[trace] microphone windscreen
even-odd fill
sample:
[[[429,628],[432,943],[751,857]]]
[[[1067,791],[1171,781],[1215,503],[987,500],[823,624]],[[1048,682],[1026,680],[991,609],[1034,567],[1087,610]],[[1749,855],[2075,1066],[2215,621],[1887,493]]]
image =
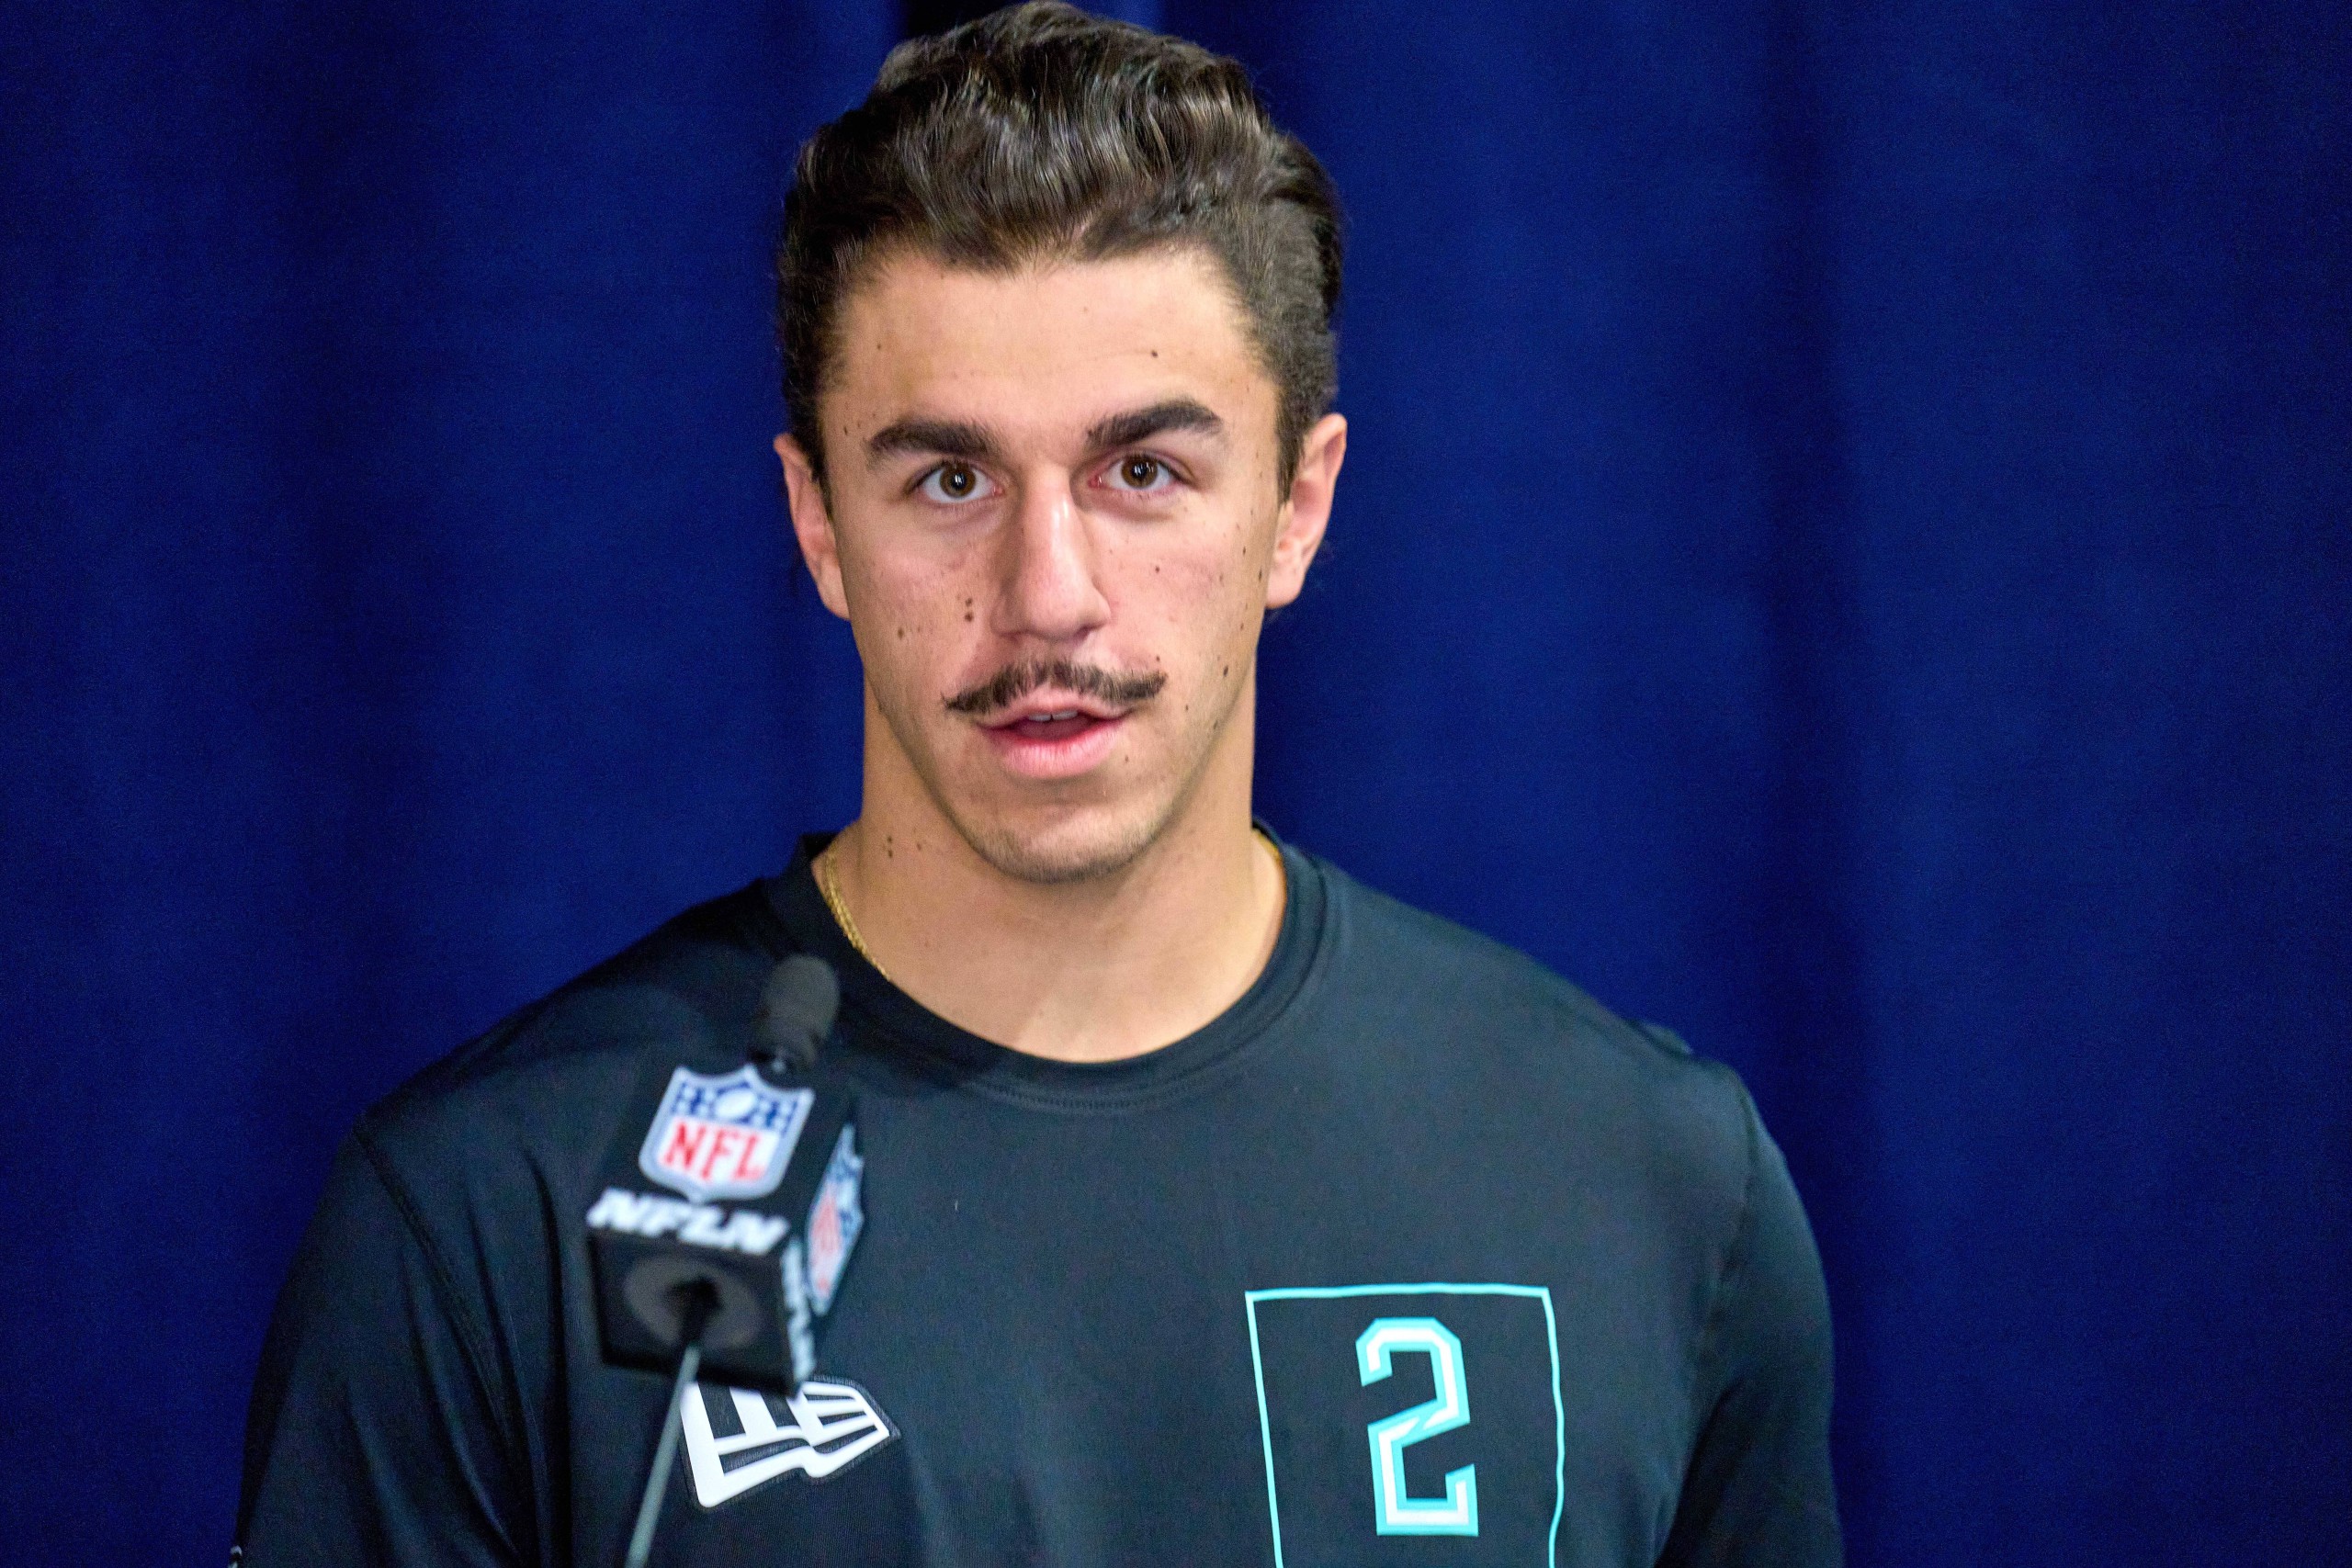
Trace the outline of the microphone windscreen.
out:
[[[808,953],[794,953],[779,963],[765,983],[757,1026],[771,1052],[807,1068],[813,1064],[820,1045],[832,1027],[841,998],[838,976],[830,964]]]

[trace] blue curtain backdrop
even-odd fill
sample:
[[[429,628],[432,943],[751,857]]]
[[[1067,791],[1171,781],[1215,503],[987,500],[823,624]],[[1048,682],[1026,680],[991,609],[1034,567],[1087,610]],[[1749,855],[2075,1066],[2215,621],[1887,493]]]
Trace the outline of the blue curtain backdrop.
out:
[[[1502,937],[1741,1069],[1788,1149],[1823,1242],[1841,1338],[1838,1462],[1858,1564],[2341,1562],[2352,1495],[2352,26],[2341,6],[1757,0],[1168,5],[1158,19],[1240,55],[1335,173],[1353,215],[1341,397],[1355,434],[1328,559],[1267,643],[1261,806],[1280,829],[1378,885]],[[7,1051],[2,1540],[17,1562],[205,1562],[226,1548],[246,1385],[270,1301],[335,1140],[361,1107],[431,1058],[689,902],[778,866],[795,832],[852,812],[858,712],[852,651],[796,574],[765,442],[778,423],[763,253],[791,148],[859,94],[901,23],[890,6],[715,0],[673,6],[9,4],[0,26],[0,969]]]

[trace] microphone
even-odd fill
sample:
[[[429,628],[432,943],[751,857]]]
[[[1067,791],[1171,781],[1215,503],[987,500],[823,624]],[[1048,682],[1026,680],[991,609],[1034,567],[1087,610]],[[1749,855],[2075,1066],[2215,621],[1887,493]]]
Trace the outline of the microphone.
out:
[[[622,1138],[605,1154],[600,1194],[585,1215],[602,1347],[606,1361],[673,1376],[672,1394],[628,1560],[636,1568],[649,1550],[680,1430],[680,1409],[690,1386],[703,1376],[788,1397],[815,1371],[818,1339],[865,1222],[853,1095],[818,1066],[839,1007],[839,978],[823,959],[795,953],[770,972],[754,1018],[747,1060],[729,1072],[705,1073],[687,1063],[655,1058],[633,1091]],[[708,1056],[682,1041],[680,1054]]]
[[[838,976],[828,962],[809,954],[797,953],[786,958],[770,973],[753,1024],[770,1074],[781,1078],[810,1071],[838,1010],[840,992]]]

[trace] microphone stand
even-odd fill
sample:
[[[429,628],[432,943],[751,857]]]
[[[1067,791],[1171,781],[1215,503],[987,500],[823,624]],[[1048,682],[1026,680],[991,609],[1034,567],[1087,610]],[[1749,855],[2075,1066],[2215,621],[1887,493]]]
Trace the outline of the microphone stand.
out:
[[[626,1568],[646,1568],[681,1434],[683,1403],[697,1374],[702,1358],[702,1336],[719,1303],[717,1293],[707,1282],[698,1280],[679,1289],[683,1297],[679,1333],[682,1348],[663,1423],[625,1561]]]
[[[647,1107],[667,1106],[683,1081],[708,1087],[751,1077],[768,1104],[770,1136],[788,1111],[790,1131],[777,1154],[787,1163],[750,1196],[770,1198],[766,1204],[739,1210],[723,1236],[671,1235],[677,1225],[642,1229],[630,1206],[655,1201],[627,1190],[638,1175],[676,1185],[647,1161],[655,1144],[620,1145],[606,1165],[615,1180],[586,1215],[600,1335],[607,1362],[657,1372],[675,1362],[670,1396],[624,1560],[626,1568],[646,1568],[683,1431],[684,1402],[707,1358],[720,1380],[789,1394],[813,1368],[815,1328],[797,1240],[785,1255],[783,1269],[765,1255],[791,1226],[782,1210],[797,1221],[825,1199],[848,1206],[851,1230],[837,1235],[833,1270],[845,1263],[862,1217],[858,1214],[854,1095],[803,1083],[835,1021],[840,999],[838,976],[823,960],[796,953],[775,966],[763,989],[749,1066],[722,1080],[677,1066],[659,1098],[645,1085]],[[791,1163],[806,1134],[810,1158]],[[655,1110],[657,1129],[673,1111]]]

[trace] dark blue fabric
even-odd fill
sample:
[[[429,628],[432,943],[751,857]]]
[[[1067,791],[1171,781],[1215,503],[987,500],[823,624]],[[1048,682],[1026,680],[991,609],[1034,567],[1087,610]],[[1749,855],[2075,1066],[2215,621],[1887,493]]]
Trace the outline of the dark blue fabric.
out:
[[[1170,3],[1162,19],[1250,61],[1280,111],[1331,164],[1354,217],[1341,374],[1354,442],[1327,560],[1266,648],[1261,809],[1285,832],[1380,886],[1510,941],[1747,1074],[1812,1207],[1839,1318],[1839,1467],[1857,1563],[2333,1561],[2352,1496],[2352,32],[2340,7],[2259,4],[1218,5]],[[857,690],[848,639],[794,580],[764,442],[778,421],[762,251],[791,146],[860,92],[897,27],[881,6],[347,5],[6,6],[0,25],[0,951],[12,1084],[0,1133],[9,1203],[0,1537],[22,1561],[201,1562],[225,1548],[243,1400],[264,1317],[336,1136],[361,1105],[458,1040],[684,905],[782,864],[794,834],[854,806]]]

